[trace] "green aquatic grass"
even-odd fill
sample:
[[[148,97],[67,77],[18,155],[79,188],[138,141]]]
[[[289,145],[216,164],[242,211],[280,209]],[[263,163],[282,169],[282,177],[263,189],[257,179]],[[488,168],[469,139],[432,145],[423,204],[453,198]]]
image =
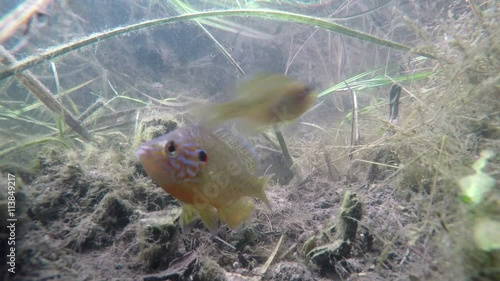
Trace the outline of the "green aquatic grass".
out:
[[[58,96],[61,92],[61,90],[60,81],[56,65],[52,60],[50,63],[51,64],[51,68],[53,73],[56,86],[56,93]],[[66,95],[67,96],[64,96],[67,101],[71,106],[72,110],[73,108],[73,113],[75,113],[78,115],[80,115],[80,111],[79,113],[78,107],[73,101],[70,96]],[[61,104],[62,102],[62,98],[59,100]]]
[[[51,124],[47,122],[41,121],[28,116],[24,116],[21,114],[15,113],[11,111],[7,110],[2,110],[2,112],[0,112],[0,120],[10,120],[22,123],[25,123],[32,124],[50,129],[56,131],[56,129],[53,124]]]
[[[70,94],[80,89],[98,79],[100,77],[96,77],[71,88],[67,90],[63,91],[53,96],[57,99],[61,98],[66,95]],[[35,102],[20,109],[12,111],[9,113],[18,114],[22,114],[33,110],[46,105],[39,100]]]
[[[144,105],[148,105],[149,103],[137,98],[133,98],[126,95],[126,92],[119,94],[105,102],[104,104],[107,105],[111,104],[113,102],[121,99],[131,101],[137,103],[143,104]]]
[[[272,39],[272,35],[226,20],[222,19],[215,18],[211,18],[205,19],[201,18],[196,20],[199,24],[203,24],[211,27],[241,35],[254,38],[270,40]],[[171,9],[180,14],[184,14],[195,13],[201,12],[188,3],[184,1],[176,0],[166,1],[166,9]],[[229,9],[234,8],[227,5],[216,5],[218,9],[222,8]],[[241,5],[238,7],[241,9]]]
[[[170,7],[174,6],[181,15],[172,17],[142,22],[137,24],[117,28],[88,36],[75,41],[52,48],[40,54],[15,63],[0,71],[0,80],[4,79],[22,71],[44,62],[105,39],[158,25],[187,20],[195,20],[231,63],[243,74],[243,71],[220,43],[203,27],[202,23],[229,31],[238,32],[242,27],[225,20],[217,19],[217,17],[238,16],[247,16],[274,19],[279,21],[300,23],[343,34],[380,45],[400,50],[409,51],[410,47],[394,42],[386,40],[333,23],[326,19],[282,11],[259,9],[242,9],[199,12],[184,2],[176,0],[168,3]],[[24,113],[33,110],[42,106],[43,102],[36,102],[18,110],[3,114],[11,119],[34,123],[49,128],[62,138],[67,134],[71,133],[71,129],[65,132],[62,117],[58,117],[56,124],[44,123],[22,115]],[[390,84],[390,83],[417,79],[420,74],[397,77],[392,79],[384,76],[380,76],[365,80],[359,80],[373,73],[371,71],[346,80],[351,89],[361,89]],[[61,93],[57,71],[55,64],[51,62],[58,93],[55,97],[61,98],[79,89],[99,78],[92,79]],[[118,100],[127,100],[147,106],[150,102],[129,96],[127,90],[119,95],[110,84],[115,93],[115,97],[103,102],[107,106]],[[320,96],[345,88],[345,83],[341,82],[322,92]],[[69,98],[70,103],[73,107],[73,111],[79,113],[77,109]],[[427,57],[434,57],[430,54],[421,54]],[[263,34],[257,35],[263,37]]]
[[[244,71],[229,53],[219,41],[206,29],[202,23],[205,23],[201,20],[194,20],[198,26],[202,29],[205,34],[209,37],[219,50],[229,62],[232,66],[233,65],[240,74],[245,75]],[[193,9],[189,6],[186,7],[186,3],[177,0],[173,0],[172,2],[171,0],[172,5],[176,6],[176,11],[180,13],[185,12],[193,11]],[[206,23],[206,24],[210,25],[214,27],[215,26],[210,23]]]
[[[387,68],[391,68],[395,69],[395,66],[388,66],[390,67],[385,66],[380,66],[368,71],[359,74],[347,79],[328,88],[318,93],[318,98],[338,91],[353,90],[363,90],[378,87],[391,85],[395,83],[401,83],[420,80],[427,78],[433,75],[433,72],[429,71],[425,71],[419,72],[413,74],[394,76],[393,77],[386,74],[377,74]],[[363,78],[376,75],[375,77],[364,79]]]
[[[0,151],[0,158],[2,158],[11,153],[15,151],[24,149],[32,146],[39,145],[43,145],[49,143],[55,143],[60,145],[66,148],[70,147],[65,141],[59,138],[53,137],[41,137],[34,140],[27,141],[23,143],[19,144],[16,145]]]
[[[13,110],[0,106],[0,120],[10,120],[21,123],[26,123],[31,124],[42,127],[48,129],[57,133],[61,139],[64,137],[64,121],[61,115],[57,115],[55,125],[54,123],[36,119],[28,115],[27,113],[46,105],[39,100],[37,101],[18,110]],[[55,95],[55,98],[59,99],[70,94],[75,91],[89,84],[98,78],[94,78],[69,89],[65,91],[60,92],[60,87],[57,85],[59,94]],[[73,105],[73,109],[78,112],[76,106],[71,99],[67,100]],[[58,80],[56,75],[55,77],[56,81]]]
[[[326,89],[318,93],[318,98],[337,92],[348,91],[350,90],[359,91],[370,89],[383,86],[389,86],[398,83],[412,82],[431,77],[434,73],[430,71],[424,71],[412,74],[395,76],[393,77],[385,73],[387,69],[397,69],[397,66],[389,66],[383,65],[368,71],[363,72],[353,76]],[[387,103],[386,98],[373,104],[359,108],[359,114],[362,115],[370,112]],[[350,112],[345,115],[346,120],[352,120],[352,112]],[[414,60],[422,60],[426,58],[419,57]],[[378,74],[383,70],[385,74]],[[374,76],[371,78],[366,78],[366,77]]]
[[[62,118],[62,116],[58,116],[56,120],[56,125],[58,130],[59,136],[62,140],[64,137],[64,122]]]
[[[395,42],[387,40],[374,36],[331,22],[326,19],[281,11],[273,10],[266,10],[236,9],[234,10],[210,11],[187,14],[166,18],[151,20],[94,34],[68,43],[51,48],[40,54],[25,59],[5,67],[0,73],[0,80],[2,80],[46,61],[52,59],[102,40],[150,27],[187,20],[199,19],[215,17],[240,16],[246,16],[272,19],[282,21],[300,23],[326,30],[342,34],[379,45],[398,50],[407,51],[411,51],[411,47]],[[417,51],[416,54],[430,58],[435,58],[435,55],[425,52]]]

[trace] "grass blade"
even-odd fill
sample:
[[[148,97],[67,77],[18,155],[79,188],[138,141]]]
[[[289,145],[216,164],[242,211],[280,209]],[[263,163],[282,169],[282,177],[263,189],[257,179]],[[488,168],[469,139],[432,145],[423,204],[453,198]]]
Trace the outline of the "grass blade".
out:
[[[187,20],[216,17],[231,16],[247,16],[272,19],[276,20],[300,23],[339,33],[365,41],[395,49],[399,50],[408,51],[412,49],[408,46],[380,38],[337,24],[333,23],[326,19],[299,14],[273,10],[268,10],[237,9],[233,10],[228,10],[210,11],[194,13],[159,19],[147,21],[94,34],[69,43],[57,46],[47,50],[42,53],[17,62],[8,66],[0,72],[0,80],[1,80],[46,61],[97,42],[106,39],[134,31],[150,27]],[[415,53],[430,58],[435,58],[435,55],[425,52],[417,52]]]

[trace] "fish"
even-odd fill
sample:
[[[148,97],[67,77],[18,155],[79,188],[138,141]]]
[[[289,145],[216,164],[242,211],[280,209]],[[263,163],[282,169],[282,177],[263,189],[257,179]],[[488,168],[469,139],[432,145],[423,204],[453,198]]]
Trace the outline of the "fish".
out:
[[[162,136],[145,142],[137,149],[136,154],[146,173],[155,183],[172,196],[183,203],[180,221],[183,228],[199,217],[210,233],[216,233],[219,220],[226,224],[232,229],[237,229],[251,218],[254,208],[253,197],[260,199],[271,211],[271,206],[264,189],[271,176],[256,176],[257,158],[255,152],[249,143],[225,129],[211,130],[199,125],[188,125],[176,129]]]
[[[215,128],[226,120],[239,119],[244,121],[242,128],[244,133],[249,133],[250,135],[261,132],[270,125],[275,125],[285,124],[298,118],[310,108],[315,102],[317,95],[313,92],[312,87],[305,85],[298,81],[288,76],[266,72],[257,75],[241,84],[235,91],[236,95],[232,100],[224,103],[208,103],[191,106],[190,112],[201,120],[205,127],[211,128]]]

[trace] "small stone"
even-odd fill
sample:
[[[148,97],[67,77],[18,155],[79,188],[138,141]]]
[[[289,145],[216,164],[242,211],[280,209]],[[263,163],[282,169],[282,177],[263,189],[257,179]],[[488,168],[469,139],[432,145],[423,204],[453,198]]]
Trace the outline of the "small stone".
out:
[[[138,240],[140,247],[139,258],[142,262],[145,268],[150,269],[155,269],[169,264],[178,252],[178,248],[173,241],[177,228],[176,220],[181,212],[180,208],[175,207],[168,210],[148,213],[146,217],[139,220],[140,225],[138,235]]]
[[[314,280],[314,279],[309,269],[303,264],[295,262],[282,262],[275,265],[271,271],[272,276],[269,280],[284,281],[310,281]]]
[[[226,273],[224,269],[219,266],[216,262],[206,257],[202,257],[199,262],[200,264],[199,269],[193,277],[193,281],[227,281]]]

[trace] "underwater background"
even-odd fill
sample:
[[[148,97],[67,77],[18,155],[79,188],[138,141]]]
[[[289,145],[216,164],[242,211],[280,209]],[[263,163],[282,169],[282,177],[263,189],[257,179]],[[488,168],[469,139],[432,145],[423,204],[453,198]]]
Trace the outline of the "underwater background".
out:
[[[129,0],[78,1],[62,0],[0,0],[0,256],[2,280],[435,280],[500,280],[500,139],[500,4],[493,0],[458,1],[367,0],[363,1]],[[263,194],[245,193],[245,205],[228,213],[237,214],[246,207],[251,213],[239,227],[228,227],[223,218],[211,231],[197,218],[186,228],[182,227],[185,202],[172,194],[155,177],[137,152],[150,140],[200,125],[221,105],[229,105],[243,120],[265,116],[275,103],[284,101],[300,109],[284,122],[266,119],[266,126],[250,133],[242,123],[224,114],[220,119],[226,135],[216,135],[225,144],[210,151],[204,140],[212,135],[204,131],[193,141],[201,162],[224,163],[252,152],[246,182],[263,182]],[[290,83],[304,88],[310,103],[303,104],[291,94]],[[291,80],[258,80],[259,75]],[[230,186],[246,185],[234,178]]]

